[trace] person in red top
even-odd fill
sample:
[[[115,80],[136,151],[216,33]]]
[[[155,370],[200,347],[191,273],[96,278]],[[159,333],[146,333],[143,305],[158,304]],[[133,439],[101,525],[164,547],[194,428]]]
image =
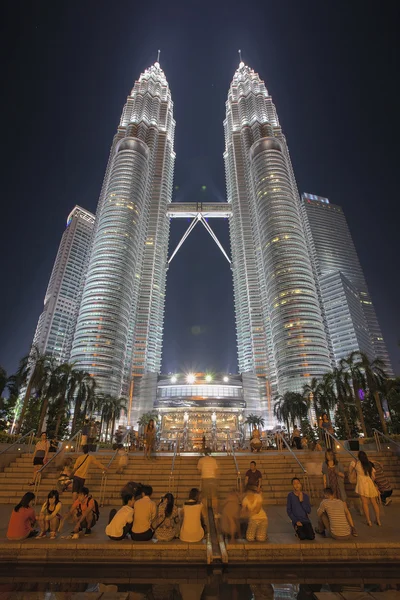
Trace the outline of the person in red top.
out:
[[[6,537],[10,540],[17,541],[21,541],[30,537],[35,537],[38,533],[38,531],[34,530],[33,526],[36,520],[36,516],[33,507],[35,496],[33,493],[29,492],[22,497],[21,501],[17,504],[12,512],[9,523]]]
[[[70,510],[64,518],[62,523],[60,529],[66,519],[71,518],[75,524],[74,528],[68,538],[77,539],[79,536],[79,532],[85,529],[85,535],[90,535],[92,527],[96,524],[97,520],[95,501],[89,494],[89,490],[87,487],[83,487],[77,498],[73,503]]]

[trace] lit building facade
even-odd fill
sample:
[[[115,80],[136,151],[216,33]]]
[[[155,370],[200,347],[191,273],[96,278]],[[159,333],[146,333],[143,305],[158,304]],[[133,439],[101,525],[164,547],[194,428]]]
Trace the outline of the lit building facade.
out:
[[[329,199],[311,194],[302,194],[302,206],[308,241],[319,287],[334,358],[335,362],[351,351],[363,351],[372,359],[378,357],[383,360],[389,375],[393,373],[386,347],[360,262],[354,244],[342,207],[330,203]],[[342,296],[342,320],[340,317],[339,296]],[[358,297],[358,303],[353,301],[356,293]]]
[[[228,439],[238,445],[244,441],[244,427],[246,403],[244,398],[243,381],[241,375],[231,375],[227,376],[217,375],[210,376],[204,373],[196,373],[188,376],[183,374],[176,375],[172,377],[160,375],[157,384],[157,392],[154,407],[159,416],[159,426],[161,447],[169,450],[179,431],[182,446],[189,450],[200,450],[202,446],[203,434],[206,439],[206,445],[215,450],[221,449],[229,443]]]
[[[241,62],[231,84],[226,105],[225,134],[225,164],[228,202],[233,206],[230,227],[239,367],[240,372],[266,381],[266,398],[289,391],[300,391],[310,378],[320,376],[329,370],[331,365],[327,339],[301,213],[301,205],[285,138],[282,132],[275,107],[264,83],[254,71]],[[260,409],[271,414],[271,406],[261,400]]]
[[[171,95],[165,75],[157,61],[139,77],[126,101],[118,128],[114,137],[97,210],[92,250],[75,333],[71,357],[78,367],[94,375],[102,392],[116,396],[123,395],[132,397],[132,375],[150,378],[150,383],[160,368],[169,226],[166,208],[171,199],[173,170],[175,156],[173,146],[175,125]]]
[[[68,216],[66,229],[63,234],[52,271],[45,297],[43,311],[39,318],[33,342],[41,352],[51,354],[58,364],[69,361],[83,284],[87,268],[95,219],[94,215],[77,205]]]

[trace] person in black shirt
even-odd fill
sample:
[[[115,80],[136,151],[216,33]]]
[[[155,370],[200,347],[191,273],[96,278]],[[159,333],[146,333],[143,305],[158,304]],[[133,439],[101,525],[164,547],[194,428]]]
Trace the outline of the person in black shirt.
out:
[[[256,467],[256,461],[251,461],[250,465],[250,469],[246,472],[245,479],[245,488],[249,486],[257,488],[257,492],[261,492],[262,476],[260,471]]]

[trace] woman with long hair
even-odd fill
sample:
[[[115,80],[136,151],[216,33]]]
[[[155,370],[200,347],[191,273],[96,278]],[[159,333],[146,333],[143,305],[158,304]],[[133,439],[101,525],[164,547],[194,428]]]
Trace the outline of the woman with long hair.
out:
[[[371,502],[375,514],[377,526],[381,526],[380,517],[380,512],[377,498],[379,494],[374,482],[375,476],[375,470],[372,463],[368,459],[367,454],[363,451],[358,452],[358,459],[354,464],[354,460],[350,465],[350,472],[355,471],[357,476],[357,481],[355,491],[361,498],[363,510],[366,517],[368,526],[372,526],[369,510],[369,502]]]
[[[33,507],[35,499],[35,494],[29,492],[24,495],[19,503],[15,507],[12,512],[9,523],[7,533],[7,539],[15,541],[21,541],[30,537],[35,537],[39,533],[32,528],[36,520],[35,512]]]
[[[338,460],[333,450],[327,449],[325,453],[325,460],[322,467],[324,489],[328,487],[332,489],[334,497],[343,501],[346,502],[347,498],[344,483],[344,467]]]
[[[145,458],[150,458],[151,453],[155,451],[155,442],[156,430],[155,426],[154,419],[150,419],[144,430],[145,440]]]
[[[50,447],[50,443],[47,437],[46,432],[42,432],[40,439],[36,444],[33,456],[33,476],[32,481],[28,484],[32,487],[35,483],[36,477],[38,472],[43,466],[46,463],[48,454]]]
[[[177,506],[175,504],[174,497],[171,493],[167,493],[162,497],[157,509],[157,514],[155,522],[153,524],[155,531],[155,537],[160,541],[172,541],[174,538],[179,536],[179,515]]]
[[[180,539],[185,542],[198,542],[202,540],[206,531],[206,514],[204,505],[200,501],[200,491],[196,488],[192,488],[189,493],[189,498],[184,504],[181,510],[182,525],[180,531]]]
[[[58,530],[59,530],[62,517],[61,514],[62,505],[59,499],[59,492],[56,490],[51,490],[48,495],[47,499],[42,506],[38,519],[41,531],[38,538],[42,538],[46,537],[47,532],[50,531],[50,539],[56,539]]]

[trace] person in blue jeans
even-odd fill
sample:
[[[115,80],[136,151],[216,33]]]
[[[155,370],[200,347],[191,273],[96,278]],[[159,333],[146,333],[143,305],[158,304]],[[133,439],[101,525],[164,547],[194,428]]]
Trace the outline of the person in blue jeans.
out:
[[[315,535],[309,516],[311,512],[311,505],[308,495],[302,491],[302,485],[300,481],[296,476],[292,480],[293,491],[288,494],[287,499],[287,513],[292,522],[297,537],[301,540],[313,540]]]

